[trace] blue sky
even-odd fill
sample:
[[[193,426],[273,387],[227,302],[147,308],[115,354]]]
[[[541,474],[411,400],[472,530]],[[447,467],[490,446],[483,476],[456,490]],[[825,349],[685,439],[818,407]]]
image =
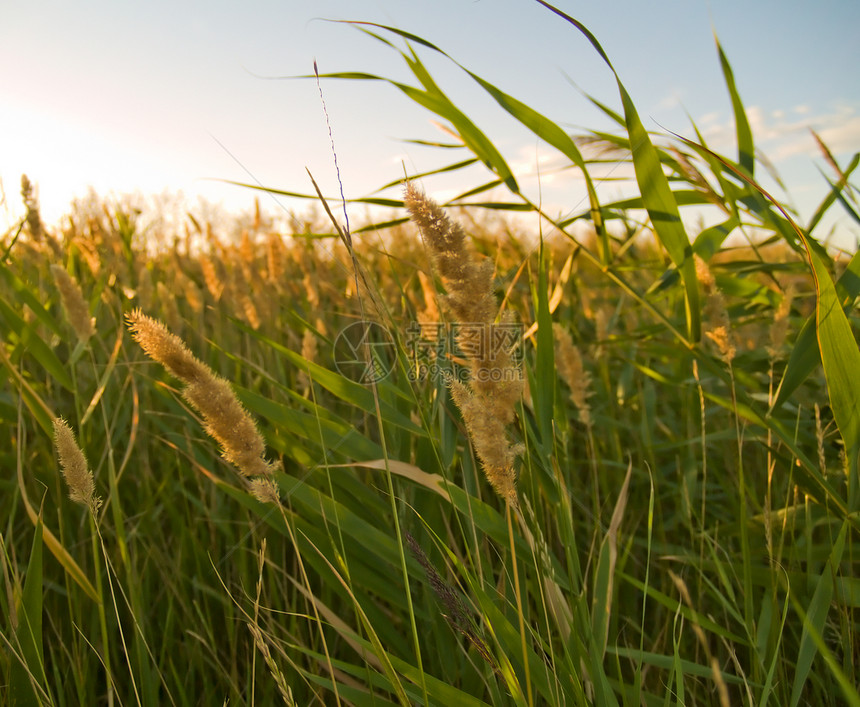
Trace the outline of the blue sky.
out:
[[[573,131],[614,127],[580,94],[581,90],[618,109],[614,78],[582,35],[531,0],[315,0],[224,2],[4,1],[0,17],[0,176],[5,196],[0,212],[5,221],[20,214],[19,179],[24,171],[38,184],[44,215],[51,222],[91,185],[100,193],[182,191],[192,202],[199,196],[237,210],[250,206],[253,193],[214,180],[253,181],[291,191],[310,192],[307,167],[328,195],[337,193],[327,128],[315,82],[261,79],[310,73],[315,58],[322,72],[365,71],[414,83],[397,53],[346,25],[327,22],[319,18],[363,20],[393,25],[431,40],[465,66]],[[557,6],[583,22],[602,43],[649,129],[691,134],[691,116],[714,148],[732,153],[732,113],[713,42],[715,31],[733,67],[739,91],[748,109],[757,144],[777,166],[799,211],[808,217],[827,189],[817,170],[824,165],[808,132],[816,128],[843,164],[860,148],[860,42],[860,4],[854,0],[826,0],[816,3],[793,0],[689,0],[582,2],[558,0]],[[407,171],[421,172],[443,164],[450,156],[402,140],[444,138],[428,114],[385,83],[326,81],[322,85],[347,197],[365,196]],[[560,213],[581,209],[582,183],[573,175],[551,175],[555,157],[515,124],[454,65],[424,51],[420,54],[442,88],[484,129],[521,177],[521,183]],[[479,167],[459,176],[435,177],[424,184],[432,194],[443,199],[488,178]],[[602,182],[599,197],[606,202],[622,193],[618,183]],[[858,231],[844,217],[834,223],[852,243]],[[287,209],[303,205],[282,200]]]

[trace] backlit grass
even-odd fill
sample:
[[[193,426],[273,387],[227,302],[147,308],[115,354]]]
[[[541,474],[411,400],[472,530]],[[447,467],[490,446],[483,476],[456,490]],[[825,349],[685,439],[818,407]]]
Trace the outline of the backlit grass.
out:
[[[467,227],[462,242],[434,229],[438,213],[410,192],[382,201],[395,212],[390,221],[344,230],[324,221],[274,232],[260,214],[232,239],[227,225],[191,216],[179,231],[141,232],[139,215],[122,203],[82,206],[56,232],[42,226],[32,190],[25,186],[26,220],[0,240],[0,441],[3,601],[0,689],[11,704],[569,705],[860,704],[857,571],[860,356],[855,339],[860,257],[826,248],[817,229],[828,208],[844,208],[858,222],[852,176],[860,157],[842,167],[826,154],[832,189],[806,224],[758,187],[754,140],[726,57],[718,50],[737,124],[737,154],[716,155],[691,128],[690,140],[646,132],[619,76],[618,132],[576,137],[476,75],[476,86],[585,175],[589,200],[583,212],[560,221],[529,200],[491,139],[449,100],[419,59],[437,47],[394,28],[361,27],[399,52],[418,82],[394,86],[444,121],[463,144],[453,166],[483,162],[488,179],[448,205],[447,216]],[[605,204],[589,174],[593,139],[609,142],[635,170],[638,197]],[[707,203],[719,217],[691,233],[680,214]],[[576,21],[542,2],[571,28],[571,41],[599,42]],[[493,189],[509,192],[484,208],[458,208]],[[522,233],[524,212],[541,222],[541,236]],[[320,80],[389,79],[344,73]]]

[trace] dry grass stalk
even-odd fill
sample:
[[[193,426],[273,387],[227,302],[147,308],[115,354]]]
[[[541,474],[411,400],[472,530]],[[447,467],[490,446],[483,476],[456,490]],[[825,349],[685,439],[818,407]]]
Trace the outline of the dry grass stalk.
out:
[[[242,267],[245,278],[248,282],[253,281],[256,268],[256,258],[255,245],[247,229],[243,229],[241,235],[238,248],[239,260]]]
[[[485,642],[478,633],[470,613],[458,592],[453,587],[443,580],[434,566],[418,543],[410,533],[404,532],[406,543],[412,555],[420,563],[430,587],[445,610],[444,617],[451,628],[465,637],[492,668],[498,674],[499,669],[497,664]]]
[[[230,287],[224,295],[235,312],[255,330],[260,329],[261,321],[253,296],[251,285],[244,274],[244,268],[233,268],[230,280]]]
[[[198,314],[203,311],[203,301],[200,288],[196,284],[191,278],[185,276],[183,283],[184,292],[186,300],[193,311]]]
[[[98,278],[102,269],[102,260],[98,246],[99,244],[88,238],[77,237],[72,240],[73,246],[77,249],[83,259],[87,264],[88,268],[95,278]]]
[[[94,516],[102,503],[101,499],[95,495],[95,486],[93,476],[84,454],[76,442],[73,432],[67,422],[61,418],[54,418],[53,423],[55,444],[58,454],[63,476],[69,489],[69,496],[72,501],[85,505]]]
[[[68,320],[80,341],[85,342],[94,334],[94,319],[90,317],[88,305],[76,280],[60,265],[52,264],[50,268],[54,281],[60,294],[63,306]]]
[[[211,369],[192,355],[181,339],[173,334],[158,321],[145,315],[138,309],[127,316],[129,326],[134,338],[148,356],[162,364],[171,374],[186,385],[182,396],[203,416],[205,431],[221,445],[223,457],[247,477],[268,475],[280,465],[264,459],[265,445],[253,419],[241,404],[227,381],[215,375]]]
[[[289,707],[295,707],[296,703],[293,697],[291,689],[285,676],[275,660],[270,648],[271,639],[264,634],[259,624],[259,611],[263,580],[263,572],[265,565],[266,542],[264,537],[258,556],[259,572],[253,608],[253,617],[247,624],[257,649],[263,657],[283,701]]]
[[[442,302],[455,321],[457,328],[456,341],[461,350],[467,354],[471,375],[466,385],[453,379],[450,384],[453,399],[461,411],[474,448],[486,476],[496,492],[510,504],[517,505],[515,460],[522,450],[522,445],[510,443],[506,428],[514,420],[515,406],[523,392],[523,375],[512,357],[513,350],[507,335],[513,331],[511,319],[505,315],[499,325],[494,324],[498,308],[493,287],[493,263],[488,259],[479,257],[470,247],[462,227],[450,219],[440,207],[410,183],[406,185],[404,202],[413,220],[417,224],[448,291]]]

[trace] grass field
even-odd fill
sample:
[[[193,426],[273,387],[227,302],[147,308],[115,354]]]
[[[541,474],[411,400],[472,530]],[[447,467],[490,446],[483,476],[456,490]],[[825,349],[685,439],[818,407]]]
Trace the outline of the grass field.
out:
[[[829,208],[844,209],[860,224],[852,175],[860,156],[841,167],[821,145],[832,189],[806,224],[758,187],[754,140],[725,55],[718,51],[737,125],[737,154],[717,155],[691,129],[691,140],[647,133],[619,79],[618,132],[571,137],[555,123],[475,75],[477,86],[586,176],[590,202],[583,212],[560,222],[523,195],[502,154],[431,78],[419,57],[438,48],[390,28],[364,26],[371,40],[410,41],[403,54],[417,84],[396,86],[447,124],[460,143],[451,168],[484,163],[489,178],[443,209],[424,196],[418,174],[397,199],[367,201],[392,208],[391,220],[344,230],[339,217],[311,219],[293,232],[272,231],[264,213],[240,227],[189,217],[177,232],[139,229],[140,216],[121,202],[80,206],[57,231],[46,230],[26,185],[27,219],[0,240],[0,543],[5,599],[0,617],[0,702],[22,705],[413,705],[859,705],[860,511],[860,352],[855,339],[860,256],[829,249],[816,228]],[[589,174],[596,139],[635,168],[638,197],[604,204]],[[707,204],[720,216],[693,233],[685,229],[680,213]],[[573,40],[598,41],[569,17]],[[466,208],[491,192],[509,196]],[[522,231],[528,213],[542,234]]]

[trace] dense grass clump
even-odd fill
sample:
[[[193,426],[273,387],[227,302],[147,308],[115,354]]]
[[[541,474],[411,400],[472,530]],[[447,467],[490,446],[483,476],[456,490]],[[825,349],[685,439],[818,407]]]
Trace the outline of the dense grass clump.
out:
[[[647,134],[620,79],[619,133],[571,137],[552,121],[475,75],[479,87],[585,175],[590,205],[561,221],[527,199],[494,143],[441,91],[414,50],[440,52],[434,45],[389,27],[363,28],[379,40],[407,39],[403,55],[419,86],[394,85],[446,121],[469,155],[439,173],[479,161],[492,173],[488,181],[440,208],[411,180],[400,197],[381,201],[397,211],[393,219],[348,231],[321,223],[275,232],[259,214],[230,239],[227,225],[189,216],[181,232],[142,233],[138,213],[118,203],[77,210],[57,232],[43,227],[29,180],[23,188],[28,217],[0,240],[0,467],[6,470],[0,508],[4,587],[0,684],[9,704],[243,704],[470,705],[859,704],[858,685],[860,357],[855,337],[860,258],[827,248],[815,231],[825,211],[837,203],[859,221],[851,176],[860,156],[843,169],[827,154],[834,181],[817,214],[805,225],[757,185],[753,138],[725,56],[719,52],[737,123],[738,155],[725,157],[696,142]],[[639,195],[623,202],[602,203],[590,177],[587,142],[608,141],[634,166]],[[692,233],[683,226],[682,211],[708,203],[721,216]],[[468,199],[495,188],[508,189],[511,200],[490,202],[490,219]],[[531,214],[543,235],[524,239],[506,212]],[[602,53],[585,27],[547,5]],[[354,72],[327,78],[379,79]]]

